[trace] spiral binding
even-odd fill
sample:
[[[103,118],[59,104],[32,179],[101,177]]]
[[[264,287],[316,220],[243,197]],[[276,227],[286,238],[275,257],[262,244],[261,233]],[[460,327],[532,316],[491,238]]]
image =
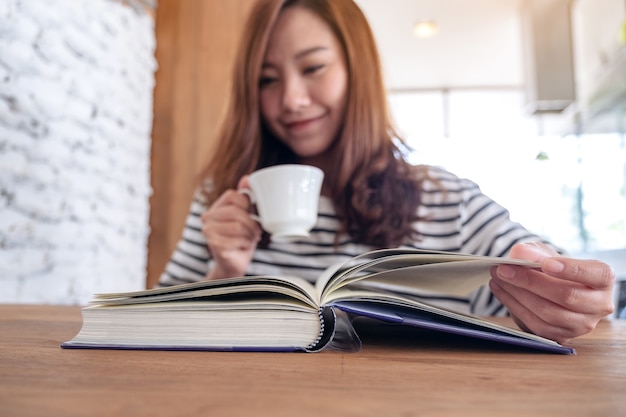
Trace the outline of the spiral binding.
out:
[[[324,336],[325,328],[325,322],[322,309],[321,307],[319,310],[318,308],[318,317],[320,321],[320,331],[317,338],[308,346],[307,346],[306,350],[314,350],[315,347],[320,343]]]

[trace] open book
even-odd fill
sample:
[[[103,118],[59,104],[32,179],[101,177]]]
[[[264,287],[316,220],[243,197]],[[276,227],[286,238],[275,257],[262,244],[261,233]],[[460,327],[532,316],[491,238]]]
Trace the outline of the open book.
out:
[[[356,352],[362,345],[352,325],[354,317],[365,317],[379,321],[441,331],[557,353],[574,353],[573,349],[529,333],[496,324],[480,317],[459,313],[436,305],[430,301],[445,297],[465,297],[489,281],[491,267],[504,263],[538,269],[537,264],[519,260],[444,252],[407,249],[390,249],[369,252],[326,270],[314,285],[301,279],[264,276],[244,277],[194,283],[142,291],[96,295],[90,305],[82,309],[83,325],[76,337],[60,346],[70,348],[152,349],[187,350],[316,351],[324,349]]]

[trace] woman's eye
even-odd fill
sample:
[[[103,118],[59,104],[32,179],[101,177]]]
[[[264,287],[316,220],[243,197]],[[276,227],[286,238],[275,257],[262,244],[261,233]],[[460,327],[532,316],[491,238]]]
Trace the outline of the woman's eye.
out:
[[[318,64],[320,65],[313,65],[305,68],[304,73],[307,74],[311,74],[316,72],[322,69],[325,66],[322,64]]]
[[[276,81],[276,78],[274,77],[261,77],[259,81],[259,86],[262,87],[270,84]]]

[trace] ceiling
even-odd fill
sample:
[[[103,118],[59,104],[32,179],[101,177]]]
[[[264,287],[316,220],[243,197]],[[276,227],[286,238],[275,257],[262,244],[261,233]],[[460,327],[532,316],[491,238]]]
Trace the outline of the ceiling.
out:
[[[520,18],[519,11],[521,0],[356,0],[370,22],[380,48],[388,89],[397,91],[450,88],[521,88],[523,84],[523,69]],[[416,38],[412,32],[415,22],[425,19],[436,21],[439,29],[435,37],[424,39]]]

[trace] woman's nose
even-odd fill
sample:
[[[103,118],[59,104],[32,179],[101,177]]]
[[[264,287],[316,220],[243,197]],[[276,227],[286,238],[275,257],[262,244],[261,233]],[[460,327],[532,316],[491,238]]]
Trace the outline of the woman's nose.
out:
[[[286,80],[283,93],[283,107],[289,111],[297,111],[311,104],[311,101],[308,89],[304,80],[294,77],[293,78]]]

